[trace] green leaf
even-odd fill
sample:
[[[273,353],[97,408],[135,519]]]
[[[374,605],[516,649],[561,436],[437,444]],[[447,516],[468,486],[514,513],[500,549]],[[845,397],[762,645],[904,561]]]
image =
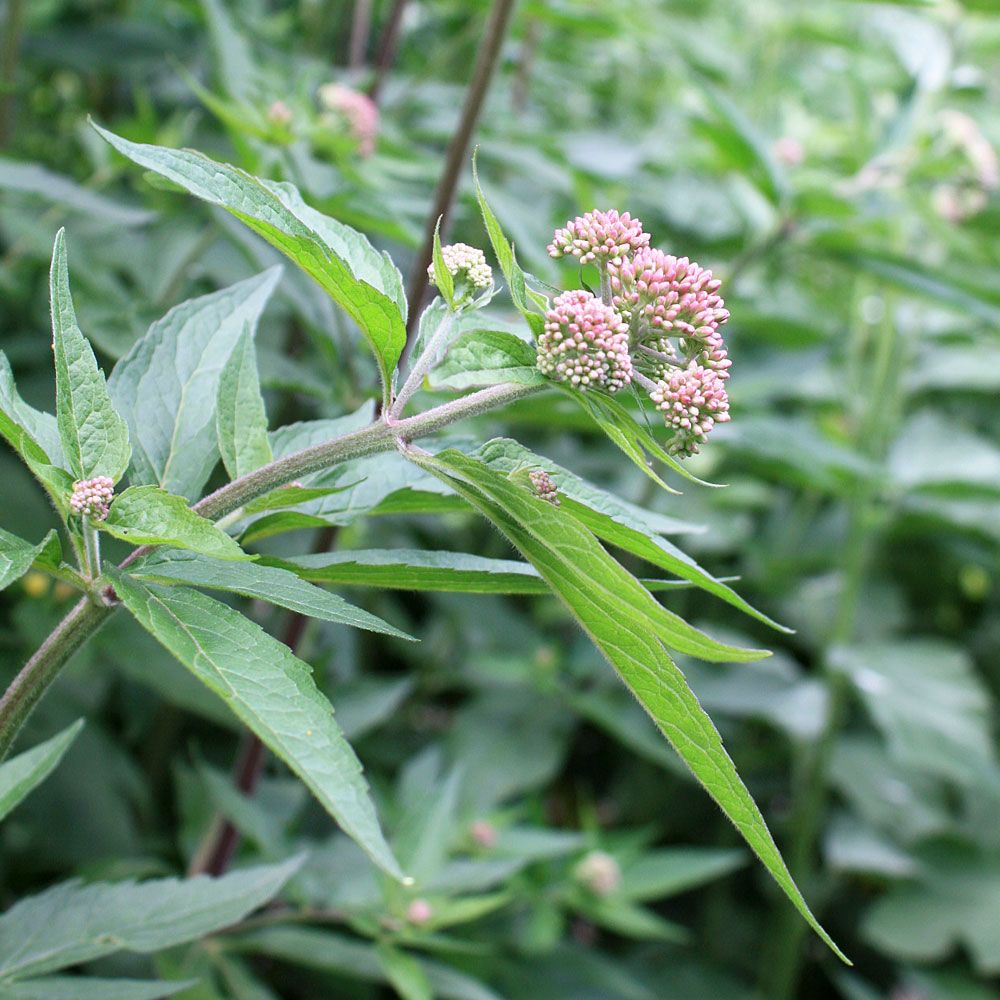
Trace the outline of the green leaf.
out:
[[[61,464],[63,460],[62,448],[56,419],[53,415],[36,410],[23,401],[17,391],[9,361],[4,353],[0,350],[0,433],[23,459],[30,455],[36,462]]]
[[[13,758],[0,765],[0,820],[4,817],[27,796],[30,791],[44,780],[56,766],[83,726],[81,718],[52,738]]]
[[[255,557],[244,552],[236,541],[210,521],[193,511],[182,497],[175,496],[156,486],[134,486],[127,489],[113,500],[106,520],[100,524],[100,528],[117,538],[136,544],[167,545],[190,550],[219,559],[236,560],[249,560]]]
[[[916,878],[893,888],[872,907],[863,924],[864,937],[882,951],[907,961],[937,962],[946,958],[960,945],[967,947],[978,972],[985,977],[1000,974],[1000,865],[995,858],[970,846],[954,842],[935,842],[915,851],[919,866]]]
[[[130,481],[133,485],[153,484],[195,501],[219,458],[215,420],[218,389],[222,370],[248,325],[252,332],[282,273],[277,267],[225,289],[180,304],[150,326],[149,330],[116,365],[107,385],[113,399],[129,423],[133,447]]]
[[[634,579],[607,554],[592,534],[569,515],[548,504],[476,460],[455,451],[446,451],[434,457],[411,454],[412,459],[441,477],[493,522],[539,571],[622,678],[694,774],[734,824],[805,919],[838,956],[847,960],[815,919],[794,882],[756,804],[742,782],[716,730],[662,644],[664,632],[658,612],[664,611]]]
[[[442,298],[450,309],[454,309],[454,280],[444,261],[440,239],[440,233],[441,217],[439,217],[435,226],[432,249],[432,266],[434,274],[434,282]]]
[[[273,898],[301,864],[301,856],[279,864],[246,869],[215,879],[202,876],[185,880],[165,879],[137,882],[83,884],[78,880],[62,883],[38,895],[20,900],[0,918],[0,981],[43,974],[121,951],[150,953],[202,937],[234,923]]]
[[[52,529],[39,544],[33,545],[0,528],[0,590],[4,589],[24,575],[32,566],[36,559],[50,548],[54,542],[58,547],[58,536]]]
[[[127,979],[110,979],[76,976],[52,976],[0,985],[0,1000],[159,1000],[182,992],[197,984],[197,980],[169,981],[151,981]]]
[[[228,606],[188,588],[153,588],[114,571],[109,574],[117,593],[136,620],[197,677],[224,700],[233,712],[280,758],[298,775],[346,832],[365,850],[374,863],[398,880],[403,876],[384,838],[358,761],[334,718],[330,704],[317,689],[309,666],[294,656],[288,648]]]
[[[310,501],[327,497],[348,487],[312,488],[296,486],[284,486],[268,492],[245,505],[243,509],[244,514],[249,515],[291,508]]]
[[[746,855],[742,850],[678,847],[645,853],[635,860],[622,865],[622,879],[616,894],[632,901],[656,900],[681,893],[731,873],[746,864]]]
[[[296,187],[255,178],[237,167],[214,161],[198,152],[133,143],[93,125],[112,146],[135,163],[170,180],[197,197],[226,209],[310,274],[354,320],[365,335],[379,363],[385,388],[406,342],[406,300],[401,276],[388,256],[375,250],[363,235],[305,205]]]
[[[382,943],[376,946],[376,953],[389,982],[402,1000],[433,1000],[433,992],[425,970],[414,957],[388,943]]]
[[[992,721],[995,714],[989,695],[967,654],[962,649],[940,641],[926,640],[897,641],[836,648],[831,655],[831,666],[848,676],[874,722],[887,738],[890,756],[903,766],[974,787],[997,767]]]
[[[512,300],[536,337],[541,333],[544,325],[544,318],[535,307],[545,308],[545,299],[531,292],[527,287],[525,273],[518,264],[513,246],[508,240],[498,220],[487,202],[479,180],[476,154],[472,162],[473,178],[477,199],[486,230],[498,262],[507,282]]]
[[[300,927],[273,927],[237,937],[232,944],[241,950],[266,955],[289,963],[336,974],[367,982],[388,982],[389,978],[373,945],[339,934],[317,929]],[[448,966],[422,959],[417,959],[427,976],[434,995],[442,1000],[500,1000],[499,995],[477,980]]]
[[[130,567],[130,574],[145,580],[167,585],[179,584],[227,591],[247,597],[266,601],[312,618],[344,624],[409,640],[413,638],[385,622],[380,618],[350,604],[338,596],[306,582],[290,571],[272,566],[217,561],[195,553],[179,551],[160,551]]]
[[[196,984],[195,980],[167,982],[124,979],[106,979],[77,976],[53,976],[0,985],[0,1000],[157,1000],[177,994]]]
[[[231,479],[235,479],[268,464],[273,458],[268,436],[267,417],[261,391],[252,336],[247,326],[243,332],[223,370],[219,381],[216,426],[219,450],[224,465]]]
[[[462,389],[487,386],[507,382],[530,385],[545,383],[546,378],[536,367],[535,351],[525,341],[508,332],[492,330],[474,330],[460,336],[449,349],[446,358],[430,375],[433,388]]]
[[[53,340],[56,380],[56,420],[69,472],[77,479],[106,476],[117,482],[127,469],[131,453],[128,426],[115,408],[108,391],[103,372],[99,369],[92,349],[78,327],[70,292],[64,230],[57,232],[53,253],[50,280]]]
[[[512,439],[494,439],[481,447],[476,454],[491,467],[508,474],[522,468],[541,469],[548,472],[557,486],[564,508],[603,541],[636,555],[682,578],[779,631],[790,631],[751,606],[733,590],[707,572],[694,560],[663,537],[661,531],[696,530],[694,526],[672,520],[645,510],[583,480],[547,459],[536,455]]]
[[[286,567],[305,579],[320,583],[421,591],[518,594],[548,593],[548,588],[530,564],[512,560],[492,559],[459,552],[401,549],[385,550],[362,550],[322,553],[286,558],[265,557],[265,562]]]

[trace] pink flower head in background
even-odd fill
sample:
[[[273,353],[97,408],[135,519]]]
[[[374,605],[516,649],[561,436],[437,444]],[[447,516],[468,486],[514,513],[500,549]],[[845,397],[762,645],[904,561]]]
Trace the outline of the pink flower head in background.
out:
[[[596,261],[600,264],[621,259],[649,245],[649,236],[643,232],[641,222],[637,219],[632,219],[627,212],[621,215],[615,210],[605,211],[594,210],[568,222],[566,227],[555,231],[553,241],[548,247],[549,256],[557,259],[566,256],[578,257],[581,265]]]
[[[110,503],[114,493],[114,481],[108,477],[101,476],[93,478],[75,481],[69,501],[70,506],[74,513],[97,520],[102,521],[108,516]]]
[[[318,93],[319,102],[327,110],[341,119],[349,132],[358,142],[359,153],[363,156],[369,156],[374,152],[379,126],[379,113],[377,105],[367,95],[338,83],[329,83],[320,87]]]
[[[620,867],[615,858],[606,852],[599,850],[593,850],[582,859],[576,866],[574,873],[577,880],[597,896],[605,897],[614,893],[621,886],[622,876]]]
[[[729,421],[729,401],[724,382],[718,372],[691,361],[687,368],[668,371],[650,392],[650,398],[662,414],[667,427],[676,430],[676,436],[670,448],[674,453],[684,455],[696,454],[699,446],[717,423]]]
[[[805,150],[802,144],[798,139],[788,136],[779,137],[773,144],[772,151],[775,159],[788,166],[799,166],[805,159]]]
[[[567,382],[577,388],[600,387],[612,393],[629,384],[632,374],[632,363],[629,353],[628,325],[616,311],[589,292],[581,290],[563,292],[552,303],[552,308],[547,312],[543,331],[538,340],[537,365],[540,371],[557,381]]]
[[[282,127],[286,127],[290,125],[293,119],[293,113],[287,104],[281,100],[275,100],[269,107],[267,115],[268,119],[271,123]]]

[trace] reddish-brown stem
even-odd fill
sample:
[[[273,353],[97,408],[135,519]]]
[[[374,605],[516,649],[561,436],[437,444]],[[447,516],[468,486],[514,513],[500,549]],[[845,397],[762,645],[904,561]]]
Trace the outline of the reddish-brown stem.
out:
[[[372,15],[372,0],[355,0],[349,51],[349,69],[357,71],[364,67],[370,35]]]
[[[375,78],[370,89],[369,94],[374,102],[378,103],[384,83],[395,57],[401,23],[408,0],[395,0],[380,37],[376,62]]]
[[[495,0],[466,95],[458,125],[447,150],[444,169],[437,188],[434,201],[425,229],[423,244],[414,264],[407,295],[409,310],[408,327],[411,337],[419,316],[419,311],[428,287],[427,269],[432,259],[435,228],[440,217],[442,237],[446,234],[452,205],[461,171],[465,167],[470,143],[491,81],[513,9],[516,0]]]

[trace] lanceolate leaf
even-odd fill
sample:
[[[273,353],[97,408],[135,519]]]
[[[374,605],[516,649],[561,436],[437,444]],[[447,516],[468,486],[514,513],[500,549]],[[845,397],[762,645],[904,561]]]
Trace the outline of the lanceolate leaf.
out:
[[[537,368],[534,348],[518,337],[505,331],[487,330],[475,330],[462,335],[449,349],[446,359],[431,373],[431,384],[436,388],[461,389],[486,386],[506,382],[532,385],[545,383],[546,378]]]
[[[647,604],[637,593],[643,589],[603,549],[591,533],[568,514],[534,497],[526,490],[472,458],[451,450],[434,457],[413,455],[412,459],[445,479],[496,526],[533,563],[616,670],[701,783],[729,817],[805,919],[840,958],[844,956],[814,918],[785,865],[758,808],[744,786],[714,726],[659,640],[662,634]]]
[[[146,580],[169,585],[180,584],[222,590],[265,601],[311,617],[408,639],[413,638],[374,615],[350,604],[338,596],[313,585],[284,569],[256,564],[237,564],[210,559],[192,552],[166,551],[156,553],[130,568],[131,574]]]
[[[135,544],[167,545],[190,550],[219,559],[246,560],[253,558],[242,550],[238,543],[211,522],[190,509],[183,498],[170,494],[156,486],[134,486],[127,489],[113,501],[107,518],[100,527],[113,536]]]
[[[273,269],[214,293],[180,304],[155,323],[114,368],[107,387],[114,401],[129,422],[133,446],[131,484],[155,484],[191,500],[197,499],[219,456],[215,422],[215,410],[221,371],[247,326],[254,332],[260,315],[281,276],[280,268]]]
[[[215,879],[202,876],[186,880],[164,879],[137,884],[133,882],[84,884],[79,881],[67,882],[17,903],[0,918],[0,982],[47,973],[121,951],[148,953],[193,940],[234,923],[271,899],[301,864],[300,856],[280,864],[246,869]]]
[[[36,558],[48,548],[57,537],[55,531],[50,531],[40,543],[33,545],[0,528],[0,590],[4,589],[25,574],[31,567]]]
[[[29,450],[36,461],[59,463],[63,460],[62,449],[56,419],[53,415],[36,410],[23,401],[17,391],[9,362],[5,354],[0,350],[0,435],[24,458]]]
[[[0,1000],[159,1000],[181,992],[197,984],[195,980],[168,981],[150,981],[127,979],[109,979],[75,976],[48,976],[0,985]]]
[[[83,726],[82,718],[50,739],[0,765],[0,819],[7,815],[30,791],[44,780],[58,764],[64,754]]]
[[[57,403],[57,424],[69,472],[77,479],[106,476],[117,482],[127,469],[130,455],[128,425],[116,410],[109,395],[104,376],[98,366],[92,349],[78,327],[70,292],[64,231],[60,230],[56,237],[52,260],[50,286]]]
[[[243,332],[223,370],[219,383],[216,425],[219,450],[224,465],[232,480],[268,464],[273,458],[268,436],[267,417],[261,392],[253,341],[248,326]]]
[[[334,718],[332,708],[317,688],[308,665],[294,656],[289,649],[233,609],[187,587],[163,588],[148,586],[113,570],[110,575],[117,593],[136,620],[197,677],[224,700],[234,713],[301,778],[345,831],[366,851],[376,865],[399,880],[403,877],[381,831],[360,764]]]
[[[160,174],[199,198],[225,208],[310,274],[356,322],[367,338],[382,371],[383,383],[387,387],[406,340],[405,323],[406,309],[402,278],[387,255],[376,251],[363,235],[307,206],[294,186],[257,179],[239,168],[213,160],[194,150],[177,150],[129,142],[95,125],[98,132],[116,149],[142,167]]]

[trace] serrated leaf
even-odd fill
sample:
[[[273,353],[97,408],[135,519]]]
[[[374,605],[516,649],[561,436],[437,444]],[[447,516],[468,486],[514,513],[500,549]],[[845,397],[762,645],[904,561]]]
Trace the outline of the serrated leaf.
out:
[[[431,373],[430,380],[434,388],[466,389],[510,382],[529,385],[543,384],[547,379],[536,367],[535,351],[527,343],[511,333],[494,330],[474,330],[461,335],[451,346],[444,361]]]
[[[197,677],[224,700],[233,712],[279,757],[298,775],[344,830],[366,851],[376,865],[399,880],[403,877],[381,831],[359,761],[338,726],[329,703],[317,689],[309,666],[293,655],[289,649],[233,609],[190,588],[162,588],[146,585],[113,570],[109,575],[120,598],[137,621]]]
[[[24,575],[32,566],[38,557],[51,548],[53,542],[58,547],[58,537],[55,531],[51,530],[42,541],[34,545],[0,528],[0,590],[4,589]]]
[[[310,584],[290,571],[272,566],[217,561],[192,552],[167,551],[156,553],[131,567],[130,574],[145,580],[167,585],[180,584],[222,590],[265,601],[313,618],[344,624],[409,640],[413,638],[374,615],[350,604],[337,595]]]
[[[216,417],[216,426],[219,451],[224,465],[231,479],[236,479],[269,463],[273,458],[268,436],[267,417],[261,392],[253,341],[248,326],[243,332],[223,370],[219,381]]]
[[[24,402],[17,391],[10,364],[5,354],[0,350],[0,433],[17,453],[25,459],[29,452],[36,462],[60,464],[63,460],[62,448],[55,416],[35,409]]]
[[[137,164],[168,179],[202,200],[225,208],[311,275],[360,327],[375,354],[386,388],[406,341],[406,303],[402,279],[388,255],[377,252],[363,235],[305,205],[296,187],[255,178],[237,167],[215,161],[194,150],[179,150],[129,142],[95,125],[96,130],[116,149]]]
[[[68,470],[77,479],[106,476],[117,482],[127,469],[131,453],[128,426],[115,408],[108,391],[103,372],[99,369],[92,348],[78,327],[70,292],[64,230],[60,230],[55,239],[50,276],[50,289],[54,356],[56,379],[56,420]]]
[[[53,771],[83,726],[81,718],[52,738],[12,758],[0,765],[0,820],[4,817]]]
[[[249,560],[254,558],[243,551],[236,541],[210,521],[193,511],[182,497],[172,495],[158,486],[131,486],[112,501],[108,516],[99,528],[115,537],[135,544],[166,545],[189,550],[219,559],[230,560]]]
[[[129,423],[133,447],[130,481],[133,485],[159,485],[169,491],[196,501],[219,457],[215,420],[217,393],[222,370],[247,326],[252,332],[282,273],[277,267],[222,290],[178,305],[150,326],[149,330],[116,365],[107,385],[111,396]]]
[[[52,976],[0,985],[0,1000],[157,1000],[175,995],[196,984],[196,980],[174,981],[149,981],[126,979],[107,979],[77,976]]]
[[[300,865],[301,857],[279,864],[246,869],[215,879],[204,876],[183,880],[165,879],[137,882],[83,884],[78,880],[62,883],[42,893],[19,901],[0,917],[0,981],[39,975],[122,951],[149,953],[199,938],[234,923],[273,898]]]
[[[603,550],[598,541],[577,521],[475,460],[455,451],[445,451],[434,457],[414,455],[410,458],[441,477],[493,522],[540,572],[629,687],[694,774],[734,824],[805,919],[837,955],[847,960],[815,919],[794,882],[760,812],[740,778],[716,730],[662,644],[662,632],[650,603],[661,610],[639,584]]]

